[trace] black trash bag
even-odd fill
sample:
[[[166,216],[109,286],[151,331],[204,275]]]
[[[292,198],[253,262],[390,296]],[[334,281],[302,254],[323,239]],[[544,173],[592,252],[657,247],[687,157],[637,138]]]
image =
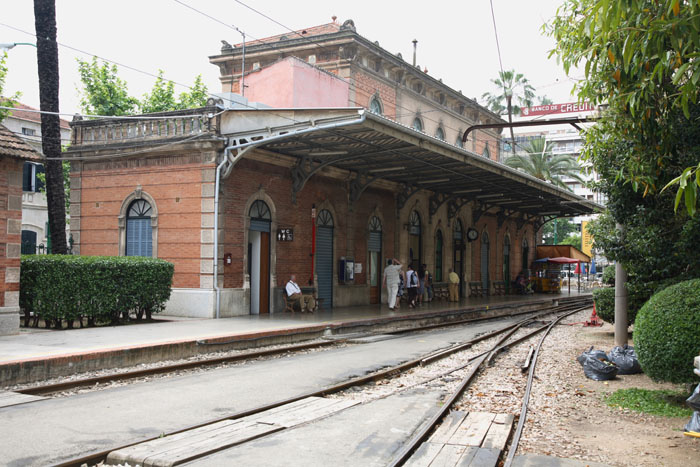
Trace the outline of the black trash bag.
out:
[[[633,347],[626,344],[623,347],[615,346],[608,355],[608,359],[618,367],[618,374],[622,375],[642,373],[642,369],[640,365],[635,351]]]
[[[582,366],[586,377],[598,381],[611,380],[615,378],[618,372],[617,366],[609,360],[605,352],[598,350],[594,350],[591,348],[578,357],[577,360]]]
[[[700,411],[700,384],[698,384],[695,389],[691,396],[686,400],[687,405],[697,412],[698,411]]]

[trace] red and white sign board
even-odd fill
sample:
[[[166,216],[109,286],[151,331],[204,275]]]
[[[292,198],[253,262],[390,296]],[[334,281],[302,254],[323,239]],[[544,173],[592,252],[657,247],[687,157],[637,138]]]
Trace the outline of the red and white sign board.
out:
[[[525,117],[527,116],[550,115],[569,113],[577,113],[595,111],[595,106],[589,103],[585,102],[583,103],[576,103],[554,104],[535,106],[521,109],[521,115]]]

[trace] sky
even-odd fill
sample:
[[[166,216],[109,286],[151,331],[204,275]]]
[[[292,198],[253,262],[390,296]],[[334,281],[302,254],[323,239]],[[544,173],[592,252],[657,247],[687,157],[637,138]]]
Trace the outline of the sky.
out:
[[[119,63],[119,77],[128,83],[130,94],[140,98],[151,89],[159,70],[163,70],[165,78],[190,86],[199,73],[211,92],[220,92],[219,71],[207,58],[220,52],[222,38],[231,43],[241,42],[241,34],[232,27],[243,31],[249,41],[330,22],[335,15],[339,23],[352,18],[359,34],[378,43],[389,52],[402,54],[406,61],[412,60],[414,38],[418,40],[417,63],[431,75],[468,97],[480,99],[483,93],[497,91],[490,80],[497,77],[500,66],[489,0],[384,1],[281,0],[180,0],[230,26],[221,24],[190,9],[174,0],[56,0],[59,54],[61,112],[71,114],[80,112],[79,81],[77,58],[90,61],[93,55]],[[523,73],[540,95],[547,94],[556,104],[577,101],[570,93],[576,76],[567,77],[555,57],[547,58],[555,42],[541,32],[542,25],[553,17],[563,0],[492,0],[503,68]],[[39,108],[36,48],[20,45],[8,51],[5,95],[22,92],[21,102]],[[0,0],[7,6],[0,17],[0,43],[34,42],[33,0]],[[176,93],[188,90],[176,84]]]

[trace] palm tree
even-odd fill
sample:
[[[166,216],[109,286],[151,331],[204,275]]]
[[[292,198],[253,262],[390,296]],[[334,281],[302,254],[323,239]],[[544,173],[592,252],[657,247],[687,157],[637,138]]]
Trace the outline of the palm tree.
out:
[[[526,149],[526,154],[511,156],[505,160],[505,164],[509,166],[520,170],[538,179],[551,182],[555,185],[571,191],[571,189],[564,181],[565,178],[574,179],[584,184],[584,180],[580,176],[581,169],[575,157],[570,154],[566,154],[554,155],[544,138],[538,138],[530,141],[529,145]]]
[[[51,252],[55,254],[67,254],[67,249],[65,226],[65,200],[63,170],[61,159],[61,149],[59,111],[59,86],[58,49],[56,39],[56,27],[55,0],[34,0],[35,23],[37,42],[37,54],[41,111],[49,112],[41,114],[42,149],[46,159],[46,187],[51,245]]]
[[[523,75],[512,70],[499,72],[499,77],[490,81],[498,87],[499,91],[494,94],[487,92],[482,95],[482,98],[486,99],[488,108],[492,111],[501,115],[507,112],[509,123],[512,123],[512,114],[519,115],[522,107],[528,107],[532,105],[535,97],[535,89]],[[513,155],[515,153],[515,140],[512,126],[510,129]]]

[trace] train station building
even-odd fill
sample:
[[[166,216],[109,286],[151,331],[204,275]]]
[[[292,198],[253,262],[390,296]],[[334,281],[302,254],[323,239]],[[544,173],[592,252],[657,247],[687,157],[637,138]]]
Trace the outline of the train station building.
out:
[[[493,293],[496,283],[508,284],[534,260],[538,229],[550,218],[592,213],[596,204],[498,163],[498,131],[479,130],[463,145],[460,136],[470,125],[502,122],[501,118],[358,34],[351,23],[334,23],[305,32],[333,45],[319,49],[303,39],[281,37],[249,45],[243,85],[239,47],[225,44],[221,54],[209,59],[220,67],[223,93],[204,108],[132,118],[74,121],[71,148],[71,230],[77,255],[146,255],[174,262],[173,292],[165,313],[185,316],[216,317],[282,312],[283,288],[292,273],[300,285],[312,287],[326,308],[380,303],[382,274],[386,259],[396,257],[405,265],[426,264],[436,283],[445,282],[450,268],[461,277],[461,297],[468,295],[470,281]],[[305,56],[294,55],[293,47],[307,51]],[[248,98],[233,94],[243,88]]]

